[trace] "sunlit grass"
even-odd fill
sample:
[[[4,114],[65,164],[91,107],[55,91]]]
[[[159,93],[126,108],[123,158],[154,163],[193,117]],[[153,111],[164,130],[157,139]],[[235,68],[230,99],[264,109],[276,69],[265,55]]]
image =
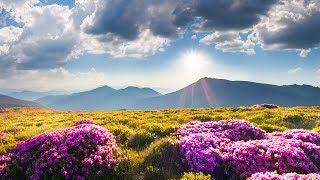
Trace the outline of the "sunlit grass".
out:
[[[123,152],[128,155],[131,162],[135,178],[146,176],[145,172],[155,172],[157,169],[156,165],[149,161],[152,154],[158,146],[165,146],[165,141],[169,138],[174,138],[171,135],[175,128],[192,120],[209,121],[217,121],[223,119],[244,119],[269,132],[276,131],[283,131],[288,129],[299,128],[314,130],[320,132],[320,107],[308,107],[280,108],[273,109],[240,107],[238,108],[222,108],[200,109],[163,110],[147,111],[128,111],[124,110],[118,111],[57,111],[45,109],[27,108],[13,108],[4,113],[0,113],[0,131],[9,134],[0,141],[0,154],[4,154],[19,142],[27,139],[38,134],[72,126],[76,120],[83,119],[92,119],[94,123],[106,128],[117,136],[117,141]],[[171,176],[169,172],[168,177],[177,177],[177,173]]]

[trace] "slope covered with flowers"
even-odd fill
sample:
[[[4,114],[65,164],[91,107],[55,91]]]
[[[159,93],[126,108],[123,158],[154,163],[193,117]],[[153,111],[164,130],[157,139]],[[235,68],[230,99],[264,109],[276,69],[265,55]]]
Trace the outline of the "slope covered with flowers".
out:
[[[141,111],[120,110],[114,111],[57,111],[40,108],[6,108],[6,112],[0,114],[0,131],[5,135],[0,138],[0,171],[9,173],[15,179],[28,179],[20,176],[26,174],[26,168],[21,166],[24,170],[20,173],[18,164],[22,164],[15,160],[12,154],[12,150],[19,143],[48,132],[60,131],[77,124],[85,127],[98,125],[112,133],[117,142],[117,152],[122,152],[128,159],[126,164],[124,159],[108,171],[99,167],[90,169],[89,178],[94,179],[106,179],[110,176],[115,176],[119,179],[180,179],[186,171],[191,175],[198,174],[196,167],[201,169],[202,174],[217,179],[239,176],[255,169],[249,166],[230,166],[235,161],[243,162],[240,157],[251,157],[249,153],[235,151],[227,148],[228,145],[243,149],[247,149],[250,141],[255,141],[257,144],[251,144],[252,148],[256,145],[262,157],[272,151],[282,152],[269,144],[269,140],[283,139],[278,142],[289,140],[292,149],[302,151],[309,158],[307,166],[312,167],[312,163],[319,169],[316,153],[311,149],[318,145],[320,128],[320,107],[297,107],[287,108],[283,107],[273,108],[262,107],[258,108],[250,107],[229,107],[231,108],[183,109],[176,109]],[[196,148],[192,149],[184,147],[189,153],[189,159],[195,165],[192,170],[183,152],[180,152],[180,144],[173,143],[177,139],[171,134],[176,132],[177,127],[183,127],[179,130],[184,129],[188,136],[181,131],[179,137],[181,141],[186,138],[185,144]],[[295,172],[303,170],[303,165],[291,164],[288,168],[299,175],[303,176],[308,172]],[[56,168],[51,175],[44,171],[45,178],[56,177],[63,180],[61,169]],[[232,118],[243,119],[248,121],[235,121],[222,124],[219,120]],[[291,143],[295,139],[300,139],[304,145],[310,143],[314,145],[308,146],[293,146],[296,142]],[[183,128],[189,122],[194,122],[196,119],[198,128],[189,123],[190,128]],[[310,158],[310,153],[306,151],[306,147],[312,150],[315,159]],[[81,178],[86,175],[79,169],[77,164],[78,172]],[[292,157],[294,161],[296,156],[287,156],[281,154],[278,158]],[[275,172],[277,176],[284,176],[288,173]],[[202,128],[209,132],[213,131],[216,133],[203,133]],[[98,176],[98,171],[102,169],[102,177]],[[266,168],[255,164],[256,169]],[[275,168],[284,168],[278,163]],[[236,175],[236,170],[240,168],[248,170],[240,170]],[[36,164],[30,165],[32,171]],[[0,179],[9,179],[0,175]],[[241,146],[241,142],[249,143]],[[68,166],[62,163],[60,167]],[[224,154],[229,154],[228,159]],[[196,129],[202,129],[196,133]],[[31,152],[37,152],[36,148]],[[196,158],[200,161],[192,161]],[[82,119],[78,123],[77,119]]]
[[[96,125],[85,123],[77,123],[78,125],[68,128],[38,135],[20,143],[11,150],[9,154],[0,157],[0,177],[10,178],[27,179],[62,178],[65,179],[80,179],[100,177],[113,177],[117,169],[117,166],[125,161],[118,149],[115,138],[108,130]]]
[[[183,161],[194,171],[207,173],[218,179],[223,178],[240,178],[245,179],[258,172],[272,172],[276,171],[280,174],[297,172],[295,173],[306,174],[319,172],[320,168],[320,145],[319,147],[320,134],[304,130],[290,130],[285,132],[267,133],[262,129],[252,126],[249,122],[241,120],[223,120],[216,122],[201,122],[197,121],[188,123],[176,131],[176,134],[180,141],[178,141],[180,152],[183,156]]]

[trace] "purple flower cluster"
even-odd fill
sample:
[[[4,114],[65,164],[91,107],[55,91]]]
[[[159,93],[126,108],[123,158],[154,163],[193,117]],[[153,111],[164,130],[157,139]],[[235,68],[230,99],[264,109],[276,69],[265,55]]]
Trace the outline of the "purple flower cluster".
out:
[[[84,119],[76,121],[75,125],[88,124],[93,124],[93,120],[89,119]]]
[[[0,107],[0,113],[6,112],[6,109],[2,107]]]
[[[11,158],[9,156],[5,155],[1,155],[0,158],[0,179],[2,179],[1,177],[5,178],[8,177],[9,179],[9,174],[10,173],[6,172],[6,169],[7,165],[11,163]]]
[[[276,132],[268,134],[269,137],[267,137],[271,139],[274,138],[279,137],[287,139],[292,139],[301,140],[304,142],[309,142],[315,144],[319,146],[320,144],[320,134],[315,132],[307,131],[309,130],[299,129],[293,129],[283,132]]]
[[[14,163],[5,165],[13,172],[16,172],[27,179],[42,179],[45,177],[62,177],[65,179],[82,179],[95,177],[112,174],[116,166],[118,166],[121,162],[126,161],[118,150],[114,136],[107,130],[99,126],[91,124],[81,124],[73,127],[60,130],[54,132],[41,134],[19,144],[11,150],[10,155],[11,158]],[[17,174],[11,174],[13,177]]]
[[[271,172],[276,171],[280,174],[294,172],[304,174],[319,172],[320,168],[320,145],[319,147],[320,134],[304,130],[290,130],[282,133],[278,132],[274,133],[267,133],[261,129],[250,125],[249,122],[241,120],[224,120],[217,122],[202,122],[196,121],[188,123],[184,126],[177,130],[176,134],[179,140],[178,144],[183,157],[182,161],[188,164],[191,169],[200,172],[210,173],[213,177],[217,177],[217,172],[224,172],[224,176],[231,178],[248,178],[253,174],[259,172]]]
[[[265,172],[267,173],[256,173],[252,175],[249,179],[250,180],[319,180],[320,178],[320,174],[310,173],[312,174],[305,174],[289,173],[283,174],[281,175],[269,172]]]
[[[215,136],[219,136],[219,138],[226,138],[231,140],[232,141],[238,141],[243,140],[245,141],[257,139],[264,139],[266,136],[266,132],[263,130],[259,128],[252,126],[248,121],[242,120],[220,120],[222,121],[214,122],[207,122],[193,121],[188,123],[182,127],[177,130],[176,135],[179,137],[184,137],[195,134],[204,134],[202,133],[209,134],[215,134]]]
[[[265,104],[257,104],[252,107],[259,108],[266,108],[270,109],[279,108],[280,106],[273,104],[269,104],[263,103]]]
[[[266,132],[260,129],[250,125],[249,122],[241,120],[223,120],[218,122],[206,122],[202,123],[198,121],[194,121],[189,123],[177,130],[176,135],[181,139],[179,142],[180,148],[180,152],[186,157],[182,160],[187,163],[192,169],[197,171],[214,172],[215,168],[219,167],[222,162],[222,155],[219,149],[222,145],[228,144],[233,141],[241,141],[239,140],[247,141],[253,139],[262,139],[266,137]]]
[[[219,149],[223,152],[224,163],[229,165],[227,170],[230,174],[239,176],[244,178],[248,177],[252,174],[259,172],[276,171],[281,174],[283,173],[294,172],[305,174],[307,173],[318,172],[319,169],[320,147],[310,143],[304,143],[303,141],[290,139],[277,138],[275,139],[269,139],[249,141],[245,142],[241,141],[231,143]]]

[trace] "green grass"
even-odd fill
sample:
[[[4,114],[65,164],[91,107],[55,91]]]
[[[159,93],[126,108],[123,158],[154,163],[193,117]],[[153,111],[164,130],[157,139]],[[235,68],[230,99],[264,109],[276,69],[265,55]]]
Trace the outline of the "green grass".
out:
[[[300,128],[312,130],[320,132],[320,107],[305,107],[283,108],[272,109],[239,107],[240,108],[222,108],[200,109],[163,110],[147,111],[128,111],[124,110],[118,111],[55,111],[46,109],[26,108],[11,108],[8,112],[0,113],[0,132],[4,132],[10,135],[0,140],[0,154],[4,154],[19,142],[41,133],[48,132],[63,128],[72,126],[76,120],[88,118],[93,120],[95,125],[96,124],[106,128],[117,136],[117,142],[122,151],[129,157],[132,170],[127,172],[132,174],[133,179],[176,179],[182,176],[185,171],[183,165],[179,164],[177,159],[179,155],[174,147],[169,144],[168,140],[174,138],[170,134],[178,127],[192,120],[209,121],[217,121],[223,119],[245,119],[257,126],[264,129],[268,132],[279,131],[296,128]],[[168,162],[168,158],[174,160]]]

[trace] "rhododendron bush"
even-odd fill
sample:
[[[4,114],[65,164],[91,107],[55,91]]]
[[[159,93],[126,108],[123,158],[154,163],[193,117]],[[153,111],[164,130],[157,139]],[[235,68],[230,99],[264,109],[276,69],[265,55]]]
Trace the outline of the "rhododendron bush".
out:
[[[71,179],[81,179],[99,177],[111,177],[117,169],[118,165],[126,161],[118,150],[114,136],[107,130],[99,126],[91,124],[82,124],[49,133],[41,134],[20,143],[15,147],[11,151],[9,154],[0,157],[0,177],[30,179],[40,179],[58,177],[56,178]]]
[[[6,112],[6,109],[2,107],[0,107],[0,113]]]
[[[265,173],[256,173],[252,175],[249,179],[250,180],[319,180],[320,178],[320,174],[314,174],[316,173],[309,174],[305,174],[289,173],[283,174],[281,175],[269,172]]]
[[[178,143],[180,152],[183,156],[182,161],[189,165],[190,169],[199,172],[204,172],[209,174],[218,179],[224,178],[245,179],[258,172],[272,172],[276,171],[280,174],[297,172],[295,173],[306,174],[319,172],[320,166],[320,134],[304,130],[291,130],[283,132],[267,133],[262,129],[252,126],[249,122],[241,120],[223,120],[216,122],[202,122],[196,121],[190,122],[177,130],[176,134],[178,138]]]
[[[81,119],[83,120],[79,120],[75,122],[75,125],[88,124],[93,124],[93,120],[89,119]]]

